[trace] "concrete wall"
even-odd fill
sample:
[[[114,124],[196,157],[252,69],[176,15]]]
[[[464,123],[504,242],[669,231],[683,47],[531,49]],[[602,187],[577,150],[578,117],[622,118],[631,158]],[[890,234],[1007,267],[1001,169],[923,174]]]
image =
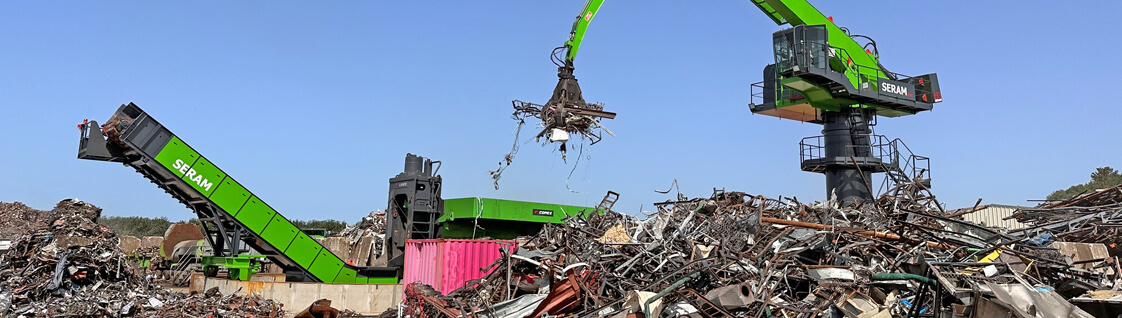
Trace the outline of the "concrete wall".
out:
[[[140,239],[134,236],[120,236],[119,246],[124,253],[132,253],[136,251],[140,247],[141,241]]]
[[[157,236],[146,236],[140,239],[140,244],[139,248],[158,248],[163,241],[163,237]]]
[[[374,259],[375,259],[373,251],[374,245],[374,237],[363,237],[353,246],[352,246],[348,260],[352,261],[357,266],[374,266]]]
[[[374,238],[370,237],[363,237],[358,240],[355,245],[351,245],[349,239],[342,237],[329,237],[325,238],[318,238],[316,239],[320,244],[345,261],[356,266],[377,266],[375,254],[372,250],[374,246]]]
[[[382,313],[387,309],[395,307],[400,303],[403,292],[403,285],[333,284],[254,281],[240,281],[217,278],[206,278],[200,275],[192,277],[190,291],[203,291],[217,286],[225,296],[236,291],[247,294],[258,293],[263,297],[272,299],[283,304],[286,313],[293,314],[308,307],[314,301],[320,299],[328,299],[332,301],[332,307],[340,310],[349,309],[364,315],[374,315]]]
[[[340,237],[327,237],[325,238],[317,238],[316,240],[322,245],[337,256],[344,260],[346,262],[352,260],[346,259],[350,253],[350,247],[349,242],[346,238]]]

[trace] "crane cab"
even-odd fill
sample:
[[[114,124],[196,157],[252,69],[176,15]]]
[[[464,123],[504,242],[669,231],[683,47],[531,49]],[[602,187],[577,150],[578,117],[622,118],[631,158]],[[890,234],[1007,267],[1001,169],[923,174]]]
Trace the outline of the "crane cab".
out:
[[[842,48],[830,45],[827,25],[800,25],[773,33],[773,53],[775,63],[764,67],[763,81],[752,85],[752,102],[749,109],[755,113],[805,122],[822,123],[822,111],[837,111],[844,107],[870,107],[876,109],[876,115],[895,117],[931,110],[934,103],[942,101],[935,73],[912,77],[885,71],[871,52],[849,52]],[[871,59],[865,57],[857,60],[872,60],[875,65],[862,65],[856,62],[854,54],[868,55]]]

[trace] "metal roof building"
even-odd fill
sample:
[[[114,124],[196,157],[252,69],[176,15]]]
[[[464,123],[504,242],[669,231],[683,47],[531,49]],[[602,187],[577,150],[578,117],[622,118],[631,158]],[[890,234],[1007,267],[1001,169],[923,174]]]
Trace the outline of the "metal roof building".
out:
[[[975,212],[969,213],[961,216],[964,220],[979,223],[989,227],[1003,227],[1009,229],[1017,229],[1025,227],[1025,225],[1015,220],[1003,220],[1003,218],[1010,216],[1017,210],[1024,207],[1018,206],[994,204],[988,204],[986,207]]]

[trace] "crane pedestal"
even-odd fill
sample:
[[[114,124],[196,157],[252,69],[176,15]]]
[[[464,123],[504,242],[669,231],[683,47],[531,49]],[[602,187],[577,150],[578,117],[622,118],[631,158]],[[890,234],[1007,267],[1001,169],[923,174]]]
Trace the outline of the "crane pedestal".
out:
[[[880,148],[873,145],[871,123],[875,115],[875,111],[867,108],[843,108],[838,112],[828,111],[822,113],[823,127],[822,136],[806,137],[800,144],[801,170],[825,174],[826,180],[826,189],[829,197],[850,206],[873,198],[873,173],[885,172],[886,168],[881,154],[875,152]]]

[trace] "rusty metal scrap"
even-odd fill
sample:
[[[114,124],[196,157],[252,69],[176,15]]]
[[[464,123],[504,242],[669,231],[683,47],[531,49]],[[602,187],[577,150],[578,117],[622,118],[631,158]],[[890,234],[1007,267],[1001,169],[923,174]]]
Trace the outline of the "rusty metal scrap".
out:
[[[294,315],[294,318],[337,318],[342,316],[339,310],[331,307],[331,300],[325,299],[320,299],[313,302],[310,306]]]
[[[370,261],[381,257],[384,250],[386,220],[384,211],[373,211],[354,224],[346,227],[334,236],[343,237],[348,239],[352,252],[351,259],[357,262],[355,266],[375,266]]]
[[[567,80],[563,77],[554,93],[554,97],[544,105],[516,100],[512,101],[514,111],[511,117],[516,123],[512,148],[498,163],[498,168],[489,171],[496,191],[503,173],[513,162],[514,157],[519,152],[520,135],[522,127],[526,124],[526,118],[538,118],[541,131],[534,136],[534,142],[540,142],[543,136],[550,142],[559,142],[558,150],[561,154],[562,160],[567,162],[567,151],[571,148],[577,148],[568,145],[569,135],[576,134],[578,138],[590,141],[589,145],[593,145],[602,140],[602,135],[597,129],[614,136],[612,132],[602,125],[601,118],[615,119],[616,114],[604,111],[604,105],[600,103],[588,103],[584,101],[574,78],[570,75]],[[578,162],[583,150],[583,141],[578,156]],[[551,136],[556,133],[563,134],[565,137]]]
[[[524,238],[517,253],[506,253],[484,270],[492,273],[446,295],[416,292],[420,288],[407,288],[406,312],[432,317],[674,317],[687,315],[705,317],[982,317],[1000,312],[1018,318],[1033,312],[1051,314],[1060,310],[1033,310],[1026,305],[1062,308],[1071,317],[1091,317],[1067,299],[1098,290],[1122,288],[1117,254],[1105,255],[1100,246],[1091,256],[1068,254],[1086,249],[1081,245],[1057,245],[1036,236],[1044,231],[1015,232],[997,231],[957,219],[961,214],[945,211],[930,191],[919,182],[900,184],[879,199],[854,207],[843,207],[832,201],[804,204],[793,198],[772,198],[716,189],[709,198],[679,198],[655,204],[659,211],[642,219],[610,211],[602,214],[581,214],[565,219],[564,224],[546,224],[535,237]],[[1078,215],[1093,215],[1072,228],[1075,232],[1053,233],[1049,238],[1061,241],[1090,226],[1105,232],[1115,219],[1122,220],[1122,204],[1117,209],[1101,206]],[[517,299],[533,299],[538,302],[533,311],[499,314],[493,308],[498,304],[508,304]]]
[[[1010,234],[1026,239],[1051,236],[1057,241],[1105,244],[1110,250],[1112,256],[1117,256],[1122,250],[1122,195],[1115,195],[1111,193],[1122,191],[1121,186],[1060,202],[1048,204],[1032,208],[1021,208],[1009,217],[1030,225],[1026,227],[1011,231]]]
[[[210,315],[225,317],[281,317],[284,313],[279,303],[253,295],[238,294],[222,295],[215,287],[205,293],[193,295],[178,293],[154,284],[149,278],[139,274],[129,255],[122,251],[116,234],[96,222],[102,210],[91,204],[72,199],[60,201],[49,213],[45,222],[20,236],[14,241],[11,250],[0,258],[0,315],[7,317],[203,317]]]
[[[1044,205],[1044,208],[1052,209],[1066,207],[1091,207],[1105,205],[1122,202],[1122,185],[1118,185],[1110,188],[1097,190],[1089,194],[1078,196],[1073,198]]]
[[[535,135],[535,141],[547,135],[552,128],[560,129],[569,133],[576,133],[589,139],[594,144],[601,140],[601,135],[595,132],[595,128],[603,128],[599,122],[600,118],[614,118],[616,114],[603,111],[604,105],[600,103],[586,103],[582,100],[577,104],[563,105],[543,105],[517,100],[512,101],[514,111],[511,118],[521,121],[527,118],[536,118],[541,120],[542,131]]]
[[[0,238],[7,239],[13,239],[29,231],[36,229],[45,225],[50,212],[33,209],[19,202],[9,203],[0,202]]]

